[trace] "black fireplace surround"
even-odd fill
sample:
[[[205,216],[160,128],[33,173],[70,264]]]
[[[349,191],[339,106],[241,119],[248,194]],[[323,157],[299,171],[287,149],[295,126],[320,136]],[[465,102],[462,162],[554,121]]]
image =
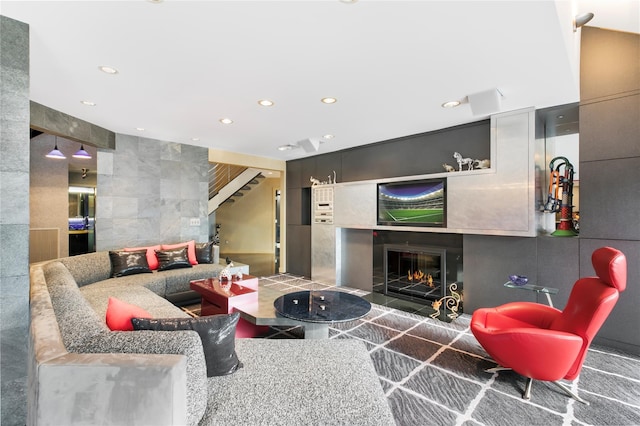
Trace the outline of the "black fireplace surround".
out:
[[[412,233],[387,231],[374,231],[374,274],[375,280],[374,291],[390,296],[408,300],[430,306],[434,301],[450,295],[451,285],[455,283],[456,292],[462,295],[463,287],[462,239],[459,235],[446,235],[438,234],[416,235]]]

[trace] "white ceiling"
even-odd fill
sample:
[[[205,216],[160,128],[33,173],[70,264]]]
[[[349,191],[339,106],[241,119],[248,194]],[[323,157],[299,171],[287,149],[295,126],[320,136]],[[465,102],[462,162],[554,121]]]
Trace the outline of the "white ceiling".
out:
[[[337,0],[311,1],[117,1],[1,1],[0,14],[30,24],[31,100],[117,132],[285,160],[311,155],[302,149],[280,152],[278,146],[330,134],[336,136],[320,145],[318,154],[480,120],[487,116],[473,116],[468,102],[450,110],[440,107],[444,101],[463,100],[468,95],[497,87],[502,93],[501,111],[530,107],[543,108],[579,101],[578,56],[580,31],[573,33],[572,19],[577,13],[594,12],[595,18],[587,25],[639,33],[639,0],[580,1],[384,1],[362,0],[350,5]],[[108,75],[98,70],[100,64],[118,68],[118,75]],[[276,102],[272,107],[260,107],[256,101],[265,98]],[[329,106],[320,102],[321,97],[336,97],[338,102]],[[226,126],[217,121],[226,116],[235,122]],[[92,107],[81,104],[82,99],[97,103]]]

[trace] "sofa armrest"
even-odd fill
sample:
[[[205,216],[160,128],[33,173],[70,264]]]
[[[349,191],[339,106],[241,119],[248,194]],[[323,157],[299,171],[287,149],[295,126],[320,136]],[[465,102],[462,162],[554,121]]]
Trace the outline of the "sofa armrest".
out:
[[[114,332],[103,333],[91,339],[82,349],[82,353],[95,353],[150,354],[166,356],[177,355],[184,355],[186,359],[186,370],[187,386],[186,390],[187,410],[187,424],[192,425],[197,424],[204,413],[207,402],[207,385],[206,366],[201,339],[195,331],[188,330],[182,331],[142,331]],[[149,375],[146,380],[152,379]]]
[[[36,377],[32,377],[30,385],[37,388],[35,405],[29,413],[28,425],[60,425],[95,424],[128,425],[134,424],[179,425],[186,424],[188,419],[186,357],[179,355],[113,354],[88,354],[69,353],[38,365]]]

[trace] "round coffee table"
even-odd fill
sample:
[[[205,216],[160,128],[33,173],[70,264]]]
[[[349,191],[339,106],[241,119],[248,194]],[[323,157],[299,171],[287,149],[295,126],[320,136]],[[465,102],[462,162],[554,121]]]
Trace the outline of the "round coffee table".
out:
[[[277,298],[274,302],[274,307],[277,313],[286,317],[301,321],[327,324],[331,323],[351,321],[365,316],[371,309],[371,304],[363,298],[356,295],[338,291],[322,290],[324,291],[302,291],[285,294]]]

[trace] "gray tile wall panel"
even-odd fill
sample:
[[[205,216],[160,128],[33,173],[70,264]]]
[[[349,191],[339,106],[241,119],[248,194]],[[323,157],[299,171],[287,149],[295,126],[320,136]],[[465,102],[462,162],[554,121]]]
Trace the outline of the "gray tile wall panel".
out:
[[[287,272],[307,277],[311,276],[311,225],[295,225],[287,224],[286,232],[287,246]]]
[[[604,101],[585,104],[580,105],[580,135],[579,156],[581,162],[640,156],[640,94],[634,94]]]
[[[578,254],[580,242],[579,238],[571,237],[550,237],[546,236],[537,238],[537,275],[536,284],[560,289],[557,295],[552,296],[552,300],[555,307],[563,309],[569,297],[572,288],[575,282],[580,276],[579,266],[580,266]]]
[[[464,313],[471,313],[478,308],[497,306],[504,303],[515,301],[536,301],[535,293],[522,290],[505,288],[503,285],[511,274],[525,275],[533,282],[537,281],[537,265],[536,238],[485,236],[464,235],[463,242],[464,274]],[[544,303],[544,299],[539,300]]]
[[[373,283],[373,236],[371,230],[343,229],[340,234],[341,242],[341,249],[339,261],[341,265],[341,273],[338,285],[358,288],[367,291],[372,291]]]
[[[593,27],[585,26],[581,30],[580,71],[580,95],[581,103],[613,95],[618,95],[640,89],[640,66],[638,66],[638,58],[640,58],[640,34],[629,33],[614,31]],[[582,111],[580,119],[582,126]]]
[[[0,15],[0,91],[1,113],[0,152],[0,238],[0,357],[2,361],[0,372],[2,399],[0,410],[0,424],[26,424],[27,345],[29,300],[29,172],[30,162],[29,129],[30,112],[29,101],[29,27],[25,24]]]
[[[580,238],[589,238],[640,240],[640,157],[601,161],[581,162],[580,169]]]
[[[117,150],[107,153],[99,153],[98,195],[96,231],[97,249],[101,250],[161,243],[174,243],[194,239],[201,242],[209,240],[208,216],[206,212],[208,200],[208,152],[206,148],[184,145],[128,135],[117,135]],[[190,218],[200,218],[200,226],[190,226]]]
[[[596,337],[595,342],[608,346],[622,349],[636,354],[640,353],[640,308],[640,284],[640,241],[621,240],[591,239],[580,237],[580,276],[593,276],[595,273],[592,267],[591,258],[593,251],[600,247],[610,246],[622,251],[626,255],[628,265],[627,286],[626,290],[620,294],[618,302],[612,312]]]

